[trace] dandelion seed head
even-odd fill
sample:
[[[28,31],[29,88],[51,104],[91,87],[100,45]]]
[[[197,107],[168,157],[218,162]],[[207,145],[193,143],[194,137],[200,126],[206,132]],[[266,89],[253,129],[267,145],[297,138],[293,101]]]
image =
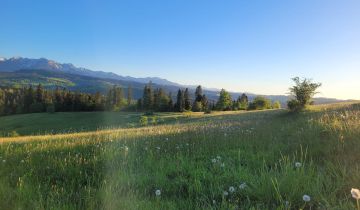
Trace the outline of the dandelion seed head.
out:
[[[299,168],[303,165],[299,162],[296,162],[295,165],[296,168]]]
[[[245,189],[247,186],[247,184],[245,182],[239,185],[240,190],[241,189]]]
[[[229,188],[229,192],[231,193],[235,192],[235,187],[231,186]]]
[[[306,202],[310,202],[311,198],[310,196],[305,194],[304,196],[303,194],[303,200]]]
[[[157,189],[155,192],[155,194],[156,196],[160,196],[161,194],[161,190]]]

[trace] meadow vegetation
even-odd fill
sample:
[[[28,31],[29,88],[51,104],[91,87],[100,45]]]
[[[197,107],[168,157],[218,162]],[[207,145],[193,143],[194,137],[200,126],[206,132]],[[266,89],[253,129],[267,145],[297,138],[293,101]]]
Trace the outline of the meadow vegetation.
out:
[[[209,114],[196,113],[156,114],[158,123],[152,124],[152,116],[147,116],[148,124],[141,124],[141,115],[129,116],[129,120],[119,120],[115,123],[117,128],[95,129],[97,123],[92,124],[78,116],[71,123],[75,127],[86,121],[85,125],[91,125],[87,132],[65,133],[55,135],[21,136],[32,132],[19,130],[20,136],[0,139],[0,209],[262,209],[356,209],[356,201],[351,197],[350,189],[360,187],[359,157],[360,145],[360,104],[349,103],[336,105],[314,106],[309,110],[298,113],[290,113],[285,110],[274,110],[247,112],[236,111],[230,112],[213,112]],[[41,114],[22,115],[18,120],[24,120]],[[118,117],[127,118],[127,113]],[[129,121],[135,126],[126,126]]]

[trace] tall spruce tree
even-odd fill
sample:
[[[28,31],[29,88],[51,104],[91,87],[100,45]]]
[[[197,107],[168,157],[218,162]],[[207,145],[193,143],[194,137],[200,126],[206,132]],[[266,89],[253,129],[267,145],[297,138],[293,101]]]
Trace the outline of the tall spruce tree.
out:
[[[186,88],[184,94],[184,108],[186,111],[190,111],[191,109],[191,102],[189,94],[189,92],[188,88]]]
[[[174,111],[183,112],[184,110],[184,92],[180,89],[179,88],[177,95],[177,101],[175,107],[176,110]]]
[[[142,105],[144,110],[148,111],[153,109],[154,101],[154,96],[152,88],[152,83],[150,82],[149,84],[145,85],[143,94]]]

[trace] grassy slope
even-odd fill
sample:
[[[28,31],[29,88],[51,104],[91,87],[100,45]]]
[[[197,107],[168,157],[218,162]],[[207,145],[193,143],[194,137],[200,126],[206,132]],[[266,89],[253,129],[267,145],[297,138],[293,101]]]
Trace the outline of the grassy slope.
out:
[[[35,209],[217,209],[234,209],[238,206],[242,209],[285,209],[289,207],[293,209],[305,208],[320,209],[354,209],[354,202],[349,192],[352,187],[360,187],[359,157],[360,143],[360,105],[355,105],[324,106],[298,115],[290,115],[283,111],[247,113],[215,114],[209,116],[183,117],[175,123],[173,116],[165,115],[164,125],[83,133],[1,139],[0,150],[0,196],[1,200],[0,209],[26,208]],[[224,197],[223,192],[228,190],[230,186],[235,186],[235,192]],[[310,203],[304,203],[301,198],[305,194],[311,195]],[[155,197],[155,189],[161,189],[161,196]],[[302,165],[299,169],[293,166],[298,160]],[[240,190],[239,185],[245,182],[248,186]],[[18,143],[24,140],[28,143]]]
[[[100,129],[123,128],[138,127],[140,126],[139,121],[143,113],[115,112],[65,112],[63,113],[56,113],[52,114],[48,113],[39,113],[33,114],[13,115],[0,117],[0,136],[8,136],[11,132],[15,131],[20,135],[39,135],[61,133],[69,133],[89,131],[94,131]],[[218,115],[235,115],[241,113],[241,111],[236,112],[214,112],[211,114],[204,115],[203,113],[188,113],[184,114],[174,113],[157,113],[156,118],[157,124],[166,124],[178,122],[184,123],[190,121],[192,122],[202,120],[203,118],[214,117]],[[149,124],[152,124],[152,116],[149,116]]]

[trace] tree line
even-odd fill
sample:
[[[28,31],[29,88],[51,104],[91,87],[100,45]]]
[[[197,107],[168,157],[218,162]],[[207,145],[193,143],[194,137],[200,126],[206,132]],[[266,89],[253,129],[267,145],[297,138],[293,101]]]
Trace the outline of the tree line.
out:
[[[188,88],[178,90],[176,96],[173,96],[171,92],[167,93],[164,89],[160,88],[153,89],[151,82],[145,85],[142,97],[136,101],[132,99],[132,91],[131,87],[125,88],[114,86],[108,90],[106,94],[102,94],[98,92],[94,94],[72,91],[65,88],[46,89],[40,84],[35,87],[31,86],[19,88],[0,88],[0,115],[46,112],[70,112],[93,111],[119,111],[121,110],[151,112],[183,112],[187,111],[202,112],[209,112],[213,110],[225,111],[234,110],[248,110],[259,109],[280,108],[280,102],[270,103],[272,102],[264,97],[257,97],[250,103],[247,94],[240,95],[236,100],[232,100],[230,93],[223,89],[219,92],[219,97],[217,101],[209,100],[203,91],[201,86],[197,86],[194,93],[190,93]]]
[[[151,82],[144,87],[143,97],[137,100],[137,110],[144,111],[168,111],[183,112],[187,111],[200,112],[209,112],[213,110],[223,111],[240,110],[248,110],[271,109],[275,108],[276,109],[281,108],[281,105],[279,101],[273,103],[268,99],[262,96],[256,96],[252,102],[249,101],[248,96],[244,93],[235,100],[233,100],[231,94],[224,89],[220,91],[218,100],[216,102],[208,99],[204,93],[201,86],[197,86],[194,95],[191,94],[188,88],[183,89],[179,89],[176,96],[176,100],[174,103],[171,93],[166,94],[162,88],[158,88],[153,90]]]
[[[127,98],[125,98],[123,88],[115,86],[109,89],[108,93],[104,95],[98,92],[94,94],[72,91],[68,90],[65,88],[57,88],[53,90],[46,89],[45,90],[41,84],[35,87],[31,86],[19,88],[0,88],[0,115],[46,112],[70,112],[93,111],[106,111],[104,110],[115,111],[120,110],[131,106],[131,87],[127,87]]]

